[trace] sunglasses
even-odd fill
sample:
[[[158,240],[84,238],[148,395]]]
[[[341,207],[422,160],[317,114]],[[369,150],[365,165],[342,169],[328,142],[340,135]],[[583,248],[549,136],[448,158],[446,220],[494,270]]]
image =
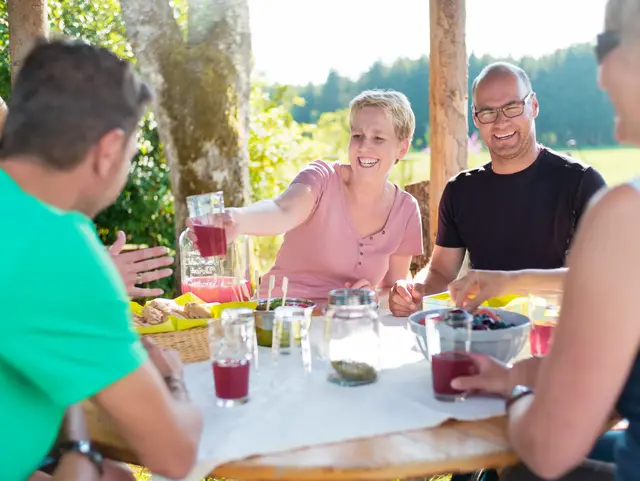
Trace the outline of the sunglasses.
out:
[[[607,55],[616,48],[620,45],[620,35],[618,31],[609,30],[597,35],[597,39],[595,49],[595,54],[598,64],[601,64]]]

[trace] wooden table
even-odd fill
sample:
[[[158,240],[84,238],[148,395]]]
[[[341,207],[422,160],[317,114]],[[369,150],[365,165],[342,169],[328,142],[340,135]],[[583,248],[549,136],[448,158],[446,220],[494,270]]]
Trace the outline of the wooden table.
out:
[[[517,463],[517,456],[511,449],[507,440],[507,417],[499,417],[487,420],[469,422],[449,421],[435,428],[405,432],[366,439],[298,449],[279,454],[254,457],[220,466],[212,472],[211,476],[247,481],[329,481],[333,480],[364,481],[400,479],[453,472],[471,472],[484,468],[499,468]],[[113,429],[108,419],[93,405],[87,404],[87,416],[91,437],[103,454],[110,458],[139,465],[132,451]]]

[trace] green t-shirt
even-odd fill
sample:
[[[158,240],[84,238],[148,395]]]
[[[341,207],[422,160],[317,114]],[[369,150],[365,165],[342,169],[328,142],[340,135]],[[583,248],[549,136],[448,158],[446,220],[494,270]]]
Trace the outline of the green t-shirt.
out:
[[[0,237],[0,296],[2,309],[0,319],[0,476],[3,481],[24,481],[36,470],[50,449],[58,433],[65,410],[68,406],[91,396],[137,369],[146,360],[146,353],[132,327],[126,289],[116,269],[99,239],[90,219],[79,213],[64,212],[50,206],[27,194],[0,168],[0,222],[3,228]]]

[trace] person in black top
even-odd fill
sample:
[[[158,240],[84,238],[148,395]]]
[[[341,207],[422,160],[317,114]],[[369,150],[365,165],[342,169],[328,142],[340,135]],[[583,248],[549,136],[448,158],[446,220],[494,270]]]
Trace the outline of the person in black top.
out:
[[[449,181],[440,200],[436,244],[429,265],[416,276],[416,282],[397,281],[390,294],[389,305],[394,316],[406,316],[417,310],[423,296],[446,291],[449,283],[456,280],[468,250],[470,268],[492,270],[551,269],[563,267],[576,227],[593,195],[606,184],[599,172],[590,166],[542,146],[536,141],[535,120],[539,111],[539,104],[527,74],[516,65],[500,62],[487,66],[474,81],[472,87],[473,104],[472,111],[474,123],[490,153],[491,161],[483,166],[461,172]]]

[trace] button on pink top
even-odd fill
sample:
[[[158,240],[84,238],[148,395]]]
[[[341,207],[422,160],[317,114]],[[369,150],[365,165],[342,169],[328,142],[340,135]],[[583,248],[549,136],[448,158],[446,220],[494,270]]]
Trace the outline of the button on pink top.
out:
[[[349,212],[343,192],[343,185],[340,174],[340,163],[316,160],[298,174],[291,183],[304,183],[310,187],[316,199],[314,210],[304,223],[285,234],[283,243],[272,268],[262,279],[259,298],[267,298],[269,276],[276,276],[275,287],[271,297],[281,297],[282,275],[289,278],[287,297],[309,298],[319,304],[326,304],[329,290],[345,287],[345,283],[365,279],[375,286],[380,284],[387,272],[391,255],[413,256],[422,254],[422,228],[419,208],[415,197],[396,187],[396,195],[388,218],[382,230],[364,238],[360,236]]]

